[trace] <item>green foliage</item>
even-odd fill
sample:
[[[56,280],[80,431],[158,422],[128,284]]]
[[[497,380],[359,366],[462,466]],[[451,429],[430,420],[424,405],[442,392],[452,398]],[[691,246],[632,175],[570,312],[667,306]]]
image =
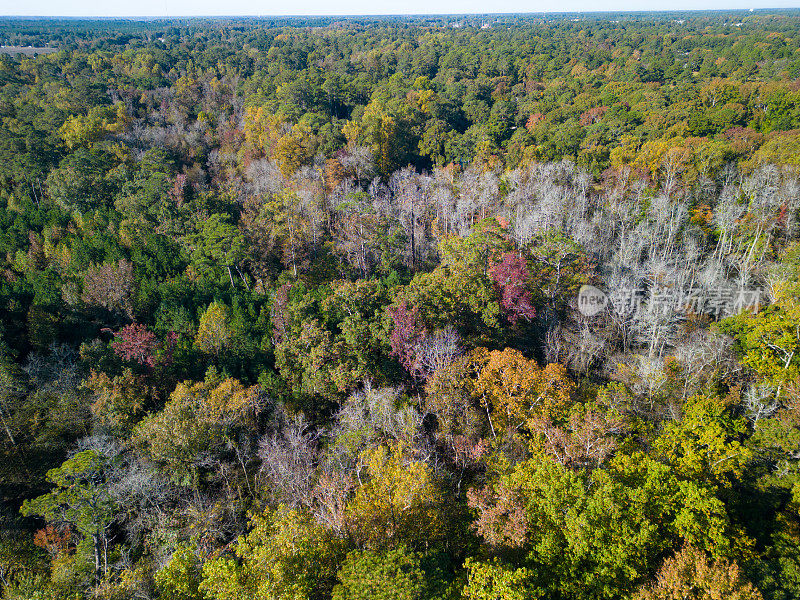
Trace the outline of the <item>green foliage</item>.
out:
[[[791,9],[538,18],[524,15],[263,19],[107,21],[0,19],[0,583],[3,597],[112,600],[159,597],[190,600],[395,598],[491,600],[695,597],[789,600],[800,596],[800,349],[798,189],[800,15]],[[763,288],[760,311],[673,305],[677,312],[655,310],[656,300],[690,291],[719,304],[746,289]],[[595,316],[582,314],[575,298],[591,284],[613,298],[637,288],[647,309],[630,315],[612,303]]]
[[[65,461],[60,467],[48,471],[47,480],[55,486],[51,492],[24,503],[21,510],[23,515],[40,515],[50,522],[72,524],[85,536],[98,537],[106,530],[114,516],[112,500],[102,481],[103,471],[103,459],[96,451],[86,450]]]
[[[652,570],[663,553],[683,542],[689,542],[718,556],[731,556],[746,548],[748,541],[733,529],[724,505],[706,485],[678,478],[671,468],[642,455],[620,455],[605,468],[590,473],[569,471],[549,460],[537,458],[521,463],[501,479],[499,486],[487,497],[475,496],[475,504],[482,508],[477,527],[483,537],[502,547],[521,547],[527,554],[522,565],[529,569],[534,584],[552,590],[558,597],[583,598],[613,598],[631,592]],[[492,575],[504,582],[511,575]]]
[[[750,368],[764,381],[774,386],[779,390],[786,384],[797,380],[800,363],[800,307],[793,296],[770,306],[755,315],[744,312],[721,323],[719,327],[722,332],[735,336],[742,355],[742,363]]]
[[[177,548],[167,564],[156,573],[155,580],[160,598],[167,600],[203,600],[199,589],[201,578],[201,564],[196,554],[196,550],[190,546],[182,545]]]
[[[342,555],[341,541],[334,538],[307,514],[280,506],[276,511],[266,511],[251,518],[251,531],[236,542],[235,554],[238,559],[223,557],[210,560],[203,565],[201,589],[206,598],[220,600],[273,598],[283,600],[318,599],[328,597],[333,586],[336,567]]]
[[[435,329],[451,324],[463,324],[466,334],[477,341],[490,340],[500,335],[500,306],[497,291],[488,273],[489,265],[498,261],[501,255],[511,247],[498,223],[487,220],[481,223],[472,234],[464,238],[453,236],[444,239],[440,244],[439,252],[441,259],[440,265],[431,272],[416,275],[404,292],[403,299],[420,309],[423,319]]]
[[[234,379],[213,376],[205,382],[197,383],[187,382],[179,383],[162,410],[143,419],[138,423],[133,433],[133,442],[143,446],[150,457],[168,467],[168,473],[175,482],[184,485],[196,485],[201,469],[203,454],[224,444],[235,444],[238,433],[245,429],[255,420],[259,410],[259,392],[257,388],[246,388]]]
[[[192,255],[193,263],[199,271],[211,269],[225,269],[231,281],[231,285],[235,286],[231,269],[236,267],[244,258],[244,241],[240,232],[230,221],[227,215],[222,215],[215,213],[205,220],[200,229],[195,250]]]
[[[107,460],[95,450],[86,450],[65,461],[62,465],[47,472],[47,480],[55,486],[51,492],[30,500],[23,502],[20,512],[25,516],[42,516],[50,523],[72,525],[83,537],[82,543],[86,546],[90,546],[94,557],[94,575],[95,583],[99,582],[101,574],[108,575],[108,536],[109,530],[116,516],[115,503],[104,480],[108,467]],[[74,575],[71,565],[66,565],[66,578],[72,579]],[[67,562],[68,557],[64,556],[60,557],[62,563]],[[67,585],[72,586],[75,582],[69,581]],[[54,576],[58,574],[54,568]]]
[[[365,551],[355,551],[348,555],[337,575],[339,583],[333,590],[333,600],[421,600],[428,597],[427,593],[429,583],[420,565],[420,555],[400,548],[383,552]]]
[[[468,582],[463,591],[463,598],[470,600],[525,600],[540,597],[540,593],[532,583],[529,571],[525,567],[516,569],[498,560],[484,562],[468,559],[465,566],[468,570]]]
[[[752,459],[752,452],[739,442],[747,430],[745,421],[734,417],[723,399],[698,396],[687,400],[683,407],[682,419],[667,424],[663,433],[654,443],[654,451],[680,475],[690,480],[701,481],[727,486],[743,477],[744,470]]]

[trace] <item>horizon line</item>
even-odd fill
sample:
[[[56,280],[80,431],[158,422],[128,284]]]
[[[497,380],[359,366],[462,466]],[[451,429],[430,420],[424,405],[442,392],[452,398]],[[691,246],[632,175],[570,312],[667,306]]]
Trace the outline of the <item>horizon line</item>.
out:
[[[546,10],[527,12],[451,12],[429,13],[318,13],[296,14],[185,14],[163,15],[52,15],[12,14],[0,15],[0,19],[25,19],[44,20],[53,19],[86,20],[157,20],[180,19],[234,19],[238,18],[257,19],[335,18],[366,18],[389,17],[419,18],[424,17],[482,17],[553,15],[575,15],[642,14],[707,13],[743,12],[748,13],[776,11],[800,11],[800,3],[796,6],[784,6],[752,8],[728,8],[656,9],[651,10],[633,9],[589,10],[554,11]]]

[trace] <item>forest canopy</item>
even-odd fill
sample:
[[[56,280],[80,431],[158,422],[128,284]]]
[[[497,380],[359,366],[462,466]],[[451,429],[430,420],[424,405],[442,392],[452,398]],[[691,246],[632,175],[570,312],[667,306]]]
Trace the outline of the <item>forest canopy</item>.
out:
[[[0,592],[6,600],[536,600],[697,599],[792,600],[800,589],[800,10],[670,13],[144,20],[0,19]]]

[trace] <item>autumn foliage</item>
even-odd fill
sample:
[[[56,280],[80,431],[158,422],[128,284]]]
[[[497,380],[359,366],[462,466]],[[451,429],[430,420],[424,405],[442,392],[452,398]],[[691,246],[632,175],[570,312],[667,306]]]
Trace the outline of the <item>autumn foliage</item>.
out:
[[[800,11],[758,10],[643,14],[397,16],[118,20],[0,19],[0,599],[12,600],[794,600],[800,591]]]
[[[532,296],[528,288],[529,282],[529,272],[525,259],[517,253],[510,252],[503,255],[500,261],[492,266],[489,271],[490,276],[498,289],[501,305],[506,316],[511,323],[515,324],[521,319],[529,322],[534,318],[536,313],[533,303]]]

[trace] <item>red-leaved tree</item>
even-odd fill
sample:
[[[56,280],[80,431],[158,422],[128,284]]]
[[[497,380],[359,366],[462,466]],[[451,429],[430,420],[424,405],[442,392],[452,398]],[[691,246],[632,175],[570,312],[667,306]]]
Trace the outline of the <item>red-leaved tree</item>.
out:
[[[536,316],[531,294],[528,288],[529,274],[527,264],[524,258],[513,252],[509,252],[502,255],[501,260],[493,265],[489,270],[489,274],[499,292],[501,299],[501,309],[511,323],[516,324],[521,318],[529,322]]]
[[[114,352],[124,360],[133,361],[143,366],[154,367],[157,362],[167,363],[171,362],[173,350],[177,340],[177,335],[171,332],[163,343],[145,325],[134,323],[124,327],[114,334],[112,345]]]
[[[420,322],[419,312],[416,307],[409,307],[405,301],[395,308],[389,310],[389,314],[393,321],[394,325],[390,338],[391,354],[397,358],[403,367],[413,374],[417,369],[417,350],[419,345],[426,336],[426,331]]]

